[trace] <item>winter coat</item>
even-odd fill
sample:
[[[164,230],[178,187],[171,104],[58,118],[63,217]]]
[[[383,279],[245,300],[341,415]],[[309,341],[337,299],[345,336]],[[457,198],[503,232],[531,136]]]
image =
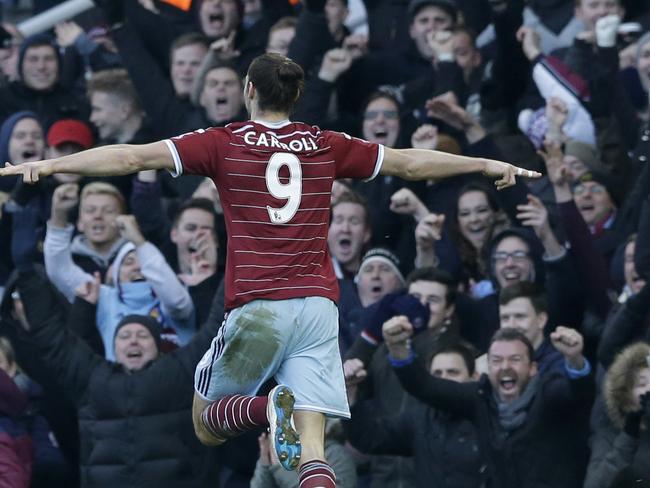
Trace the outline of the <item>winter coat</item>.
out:
[[[501,426],[493,390],[486,376],[482,376],[478,382],[459,383],[434,377],[416,363],[394,369],[403,386],[409,393],[429,405],[472,422],[477,430],[479,445],[487,460],[488,470],[488,488],[580,488],[582,484],[587,454],[586,444],[589,414],[594,396],[594,383],[592,374],[571,380],[562,375],[551,374],[539,379],[536,392],[526,410],[528,414],[523,425],[509,432]]]
[[[408,479],[384,478],[383,483],[377,484],[373,476],[373,486],[385,486],[389,487],[412,486],[419,488],[470,488],[482,486],[485,465],[479,451],[478,440],[474,426],[470,422],[447,415],[418,402],[401,412],[391,416],[379,415],[376,402],[367,401],[358,403],[351,408],[352,419],[344,423],[348,437],[353,446],[365,453],[380,455],[376,459],[391,459],[390,466],[394,468],[396,456],[407,456],[413,459],[411,466],[413,477]]]
[[[27,320],[31,327],[28,332],[18,331],[18,335],[26,335],[26,342],[31,345],[36,371],[40,371],[77,407],[81,442],[80,466],[82,486],[104,487],[206,487],[206,473],[215,462],[209,459],[210,451],[201,446],[194,433],[191,412],[193,393],[193,378],[195,366],[207,348],[218,327],[216,320],[203,329],[189,345],[159,357],[138,371],[128,371],[118,364],[109,362],[93,352],[82,340],[66,328],[56,291],[45,278],[36,273],[20,273],[15,283],[26,306]],[[10,316],[11,300],[5,299],[2,305],[2,319],[8,323],[13,323]]]
[[[31,477],[33,460],[33,451],[31,439],[25,427],[20,419],[26,412],[28,401],[27,397],[4,371],[0,369],[0,488],[25,488],[29,487]]]

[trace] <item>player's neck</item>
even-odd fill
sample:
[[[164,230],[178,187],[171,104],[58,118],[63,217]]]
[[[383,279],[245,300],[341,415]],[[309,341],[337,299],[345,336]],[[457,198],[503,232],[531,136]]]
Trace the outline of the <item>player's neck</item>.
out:
[[[250,119],[259,122],[275,123],[287,121],[289,119],[289,115],[284,112],[263,111],[255,109],[251,110]]]

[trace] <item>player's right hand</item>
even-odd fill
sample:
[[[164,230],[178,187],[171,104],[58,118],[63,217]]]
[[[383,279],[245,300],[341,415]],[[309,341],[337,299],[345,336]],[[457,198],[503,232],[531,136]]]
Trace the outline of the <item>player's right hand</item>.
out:
[[[47,176],[52,173],[49,170],[48,163],[45,161],[40,161],[38,162],[28,162],[17,165],[14,165],[9,162],[6,162],[4,167],[0,169],[0,177],[4,176],[23,175],[23,181],[30,184],[38,182],[41,176]]]

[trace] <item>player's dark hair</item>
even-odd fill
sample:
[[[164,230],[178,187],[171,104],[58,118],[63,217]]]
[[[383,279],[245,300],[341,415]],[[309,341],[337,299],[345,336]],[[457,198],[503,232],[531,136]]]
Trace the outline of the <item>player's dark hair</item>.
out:
[[[533,363],[535,356],[534,348],[530,340],[520,331],[518,329],[505,327],[507,328],[498,329],[492,337],[488,348],[488,352],[494,342],[514,342],[519,341],[525,345],[528,353],[529,360]]]
[[[426,281],[439,283],[445,286],[446,288],[445,298],[447,306],[455,303],[457,283],[449,273],[443,270],[433,267],[415,268],[406,278],[406,285],[407,289],[413,283],[417,281]]]
[[[499,305],[505,305],[518,298],[525,298],[529,299],[536,313],[547,312],[548,310],[547,299],[544,290],[533,282],[524,281],[510,285],[502,289],[499,294]]]
[[[248,69],[248,81],[252,83],[258,95],[257,103],[260,110],[265,111],[283,112],[288,114],[292,113],[295,105],[303,89],[304,83],[304,73],[302,68],[296,63],[287,57],[273,53],[267,53],[255,58]]]

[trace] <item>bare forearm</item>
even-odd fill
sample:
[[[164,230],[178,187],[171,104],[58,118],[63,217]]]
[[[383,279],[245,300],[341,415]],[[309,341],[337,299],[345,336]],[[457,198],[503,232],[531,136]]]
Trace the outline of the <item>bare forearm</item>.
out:
[[[82,152],[59,158],[43,161],[43,163],[47,165],[49,174],[58,173],[72,173],[87,176],[99,176],[122,175],[134,173],[140,170],[142,162],[134,153],[129,145],[112,145],[95,148]]]
[[[480,172],[484,170],[485,166],[483,160],[477,158],[455,155],[443,152],[417,149],[405,149],[404,152],[407,153],[411,160],[406,167],[407,174],[406,179],[415,180],[443,178],[461,174]]]
[[[485,171],[485,161],[481,159],[455,155],[443,152],[420,149],[412,149],[392,150],[386,149],[386,156],[391,158],[391,162],[396,163],[388,165],[386,174],[390,174],[410,180],[438,179],[457,175]]]

